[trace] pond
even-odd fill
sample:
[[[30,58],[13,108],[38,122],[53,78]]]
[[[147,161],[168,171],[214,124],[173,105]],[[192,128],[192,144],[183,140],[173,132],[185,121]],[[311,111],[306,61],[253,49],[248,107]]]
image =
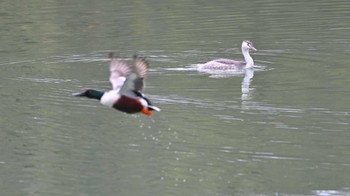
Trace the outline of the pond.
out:
[[[0,189],[3,195],[199,195],[350,195],[350,133],[349,129],[350,115],[350,49],[349,2],[344,0],[311,2],[299,1],[197,1],[138,1],[117,2],[108,0],[94,1],[47,1],[32,0],[24,2],[1,1],[0,96],[1,106],[0,131]],[[140,114],[128,115],[101,105],[95,100],[73,97],[72,93],[88,88],[103,90],[110,89],[107,54],[111,51],[129,59],[135,53],[148,59],[150,66],[145,93],[161,111],[150,117]],[[241,43],[246,39],[252,41],[257,51],[251,53],[255,63],[254,69],[245,71],[211,72],[198,71],[196,65],[217,58],[243,59],[240,49]]]

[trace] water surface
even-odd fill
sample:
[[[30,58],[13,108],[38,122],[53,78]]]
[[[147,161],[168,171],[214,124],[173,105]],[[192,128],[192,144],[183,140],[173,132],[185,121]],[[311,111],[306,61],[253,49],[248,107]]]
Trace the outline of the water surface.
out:
[[[320,1],[316,3],[300,1],[244,1],[185,1],[175,3],[171,1],[130,1],[126,2],[102,1],[61,1],[57,2],[32,0],[24,2],[1,1],[1,14],[0,85],[1,114],[0,123],[0,174],[1,178],[0,189],[3,195],[350,195],[349,95],[350,87],[349,35],[350,29],[348,25],[350,5],[347,1]],[[146,93],[162,111],[150,118],[140,115],[127,115],[100,105],[97,101],[72,97],[72,93],[88,88],[109,90],[107,53],[112,50],[124,57],[130,57],[135,53],[147,57],[151,64]],[[195,65],[218,57],[242,59],[239,47],[243,39],[250,39],[258,50],[252,54],[256,64],[255,69],[250,71],[217,73],[207,72],[198,72]]]

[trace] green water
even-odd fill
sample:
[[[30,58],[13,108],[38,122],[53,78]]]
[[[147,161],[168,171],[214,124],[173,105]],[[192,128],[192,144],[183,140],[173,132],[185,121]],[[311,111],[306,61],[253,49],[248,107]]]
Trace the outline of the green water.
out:
[[[77,196],[102,195],[278,195],[350,195],[350,153],[349,136],[350,109],[349,105],[350,87],[350,32],[349,21],[350,3],[344,0],[311,2],[297,1],[136,1],[118,2],[105,0],[97,1],[0,1],[0,44],[0,108],[1,112],[0,125],[0,195],[71,195]],[[148,58],[151,67],[147,83],[146,95],[163,110],[150,118],[143,115],[127,115],[100,105],[97,101],[72,97],[72,93],[88,88],[106,90],[110,89],[107,54],[110,50],[128,58],[137,53]],[[229,73],[224,75],[197,71],[196,64],[220,57],[241,60],[240,45],[243,39],[250,39],[259,51],[252,53],[256,66],[254,71],[249,73]]]

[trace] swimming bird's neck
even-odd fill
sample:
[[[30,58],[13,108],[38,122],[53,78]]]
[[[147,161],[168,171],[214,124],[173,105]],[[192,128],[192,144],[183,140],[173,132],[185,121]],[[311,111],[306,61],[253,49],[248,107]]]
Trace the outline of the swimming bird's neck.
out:
[[[244,57],[246,64],[246,68],[252,68],[254,66],[254,62],[253,59],[250,55],[249,50],[243,50],[242,48],[242,53]]]

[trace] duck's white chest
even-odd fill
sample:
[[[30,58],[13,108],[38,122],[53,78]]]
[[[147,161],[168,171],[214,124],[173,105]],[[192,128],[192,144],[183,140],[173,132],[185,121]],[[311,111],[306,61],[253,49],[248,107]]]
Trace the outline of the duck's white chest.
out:
[[[112,107],[114,104],[120,97],[119,91],[114,90],[110,90],[112,91],[109,91],[105,93],[104,94],[101,98],[100,103],[104,105]]]

